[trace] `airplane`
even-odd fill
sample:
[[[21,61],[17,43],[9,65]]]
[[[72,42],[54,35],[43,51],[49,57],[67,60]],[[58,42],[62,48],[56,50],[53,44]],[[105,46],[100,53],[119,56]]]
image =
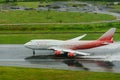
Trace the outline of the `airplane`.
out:
[[[47,39],[40,39],[32,40],[24,44],[25,47],[33,50],[33,55],[35,55],[35,50],[42,50],[44,49],[53,50],[55,55],[58,56],[62,54],[66,54],[68,58],[69,57],[75,57],[77,55],[84,56],[88,56],[91,54],[89,53],[84,53],[77,50],[86,49],[88,49],[97,47],[107,45],[111,43],[113,43],[113,36],[115,32],[116,28],[112,28],[110,29],[99,38],[96,40],[79,40],[86,36],[86,34],[85,34],[81,36],[79,36],[75,38],[67,40],[63,40]]]

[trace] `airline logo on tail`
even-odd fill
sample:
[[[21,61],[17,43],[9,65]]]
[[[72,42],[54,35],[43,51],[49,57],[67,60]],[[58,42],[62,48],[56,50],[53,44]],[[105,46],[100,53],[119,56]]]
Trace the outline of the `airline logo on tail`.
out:
[[[98,40],[103,41],[105,41],[111,43],[113,42],[113,37],[116,30],[116,28],[112,28],[109,30],[101,36]]]

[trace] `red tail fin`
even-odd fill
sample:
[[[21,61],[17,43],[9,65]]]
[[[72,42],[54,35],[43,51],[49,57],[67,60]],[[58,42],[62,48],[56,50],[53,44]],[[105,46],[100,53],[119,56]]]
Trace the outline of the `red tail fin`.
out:
[[[98,40],[110,42],[110,43],[113,42],[113,37],[116,30],[116,28],[112,28],[110,29],[99,38]]]

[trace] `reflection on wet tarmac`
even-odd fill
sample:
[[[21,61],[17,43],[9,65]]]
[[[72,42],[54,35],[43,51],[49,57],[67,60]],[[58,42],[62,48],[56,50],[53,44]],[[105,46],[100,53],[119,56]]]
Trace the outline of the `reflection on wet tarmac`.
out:
[[[93,60],[91,59],[92,60],[88,59],[90,60],[86,59],[79,59],[78,57],[70,58],[69,58],[62,56],[57,57],[53,55],[36,55],[38,56],[34,56],[26,57],[25,60],[33,64],[37,64],[35,63],[40,64],[45,64],[46,62],[46,65],[49,61],[49,64],[53,64],[53,62],[55,62],[59,63],[60,62],[65,64],[69,67],[76,67],[81,69],[79,70],[86,70],[86,71],[90,70],[90,71],[95,68],[98,67],[102,68],[104,71],[111,72],[113,67],[114,67],[114,64],[112,62],[106,61]],[[94,65],[92,64],[97,65],[92,67],[90,66],[92,65]]]
[[[119,50],[120,46],[119,45],[115,45],[119,43],[117,43],[107,46],[97,48],[86,50],[81,50],[84,52],[89,52],[93,53],[98,56],[101,55],[105,56],[103,57],[107,56],[106,59],[84,59],[78,56],[73,58],[67,58],[66,56],[62,55],[58,57],[54,56],[52,51],[46,50],[40,50],[36,51],[36,56],[32,56],[32,51],[28,49],[24,48],[24,46],[22,45],[0,45],[0,65],[3,66],[16,66],[25,67],[42,68],[48,68],[57,69],[74,70],[82,70],[89,71],[106,72],[113,72],[120,73],[120,48]]]

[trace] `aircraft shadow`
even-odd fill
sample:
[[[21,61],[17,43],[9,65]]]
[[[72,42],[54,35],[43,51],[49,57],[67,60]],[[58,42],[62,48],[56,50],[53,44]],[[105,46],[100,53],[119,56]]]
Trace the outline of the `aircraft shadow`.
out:
[[[91,67],[90,66],[86,66],[83,64],[88,64],[89,63],[93,64],[93,63],[100,67],[108,70],[112,70],[112,69],[114,65],[112,62],[106,61],[101,61],[93,60],[79,59],[78,57],[70,58],[67,57],[63,55],[59,56],[51,55],[38,55],[34,56],[30,56],[25,58],[25,60],[31,63],[32,64],[48,64],[49,61],[49,64],[53,65],[59,63],[57,62],[61,62],[65,64],[70,67],[74,67],[79,68],[85,70],[90,70]]]
[[[34,55],[36,56],[31,56],[24,58],[27,59],[74,59],[76,57],[70,58],[69,58],[64,55],[57,56],[53,55]]]
[[[63,55],[59,56],[51,55],[37,55],[35,56],[30,56],[25,58],[25,60],[33,64],[37,63],[41,63],[41,62],[45,63],[46,61],[50,63],[49,64],[51,63],[52,65],[53,61],[56,62],[61,62],[69,66],[83,68],[81,69],[88,70],[90,69],[84,67],[82,64],[75,60],[75,56],[74,58],[69,58]],[[49,61],[50,58],[52,61]],[[44,60],[45,60],[45,61],[44,62]]]

